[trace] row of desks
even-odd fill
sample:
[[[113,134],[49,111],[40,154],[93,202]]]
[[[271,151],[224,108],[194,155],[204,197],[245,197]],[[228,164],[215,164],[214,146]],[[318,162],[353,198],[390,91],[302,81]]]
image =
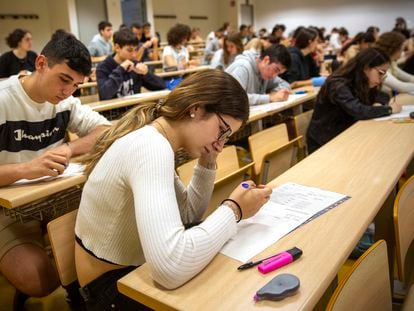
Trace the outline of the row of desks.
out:
[[[26,185],[12,186],[0,188],[0,206],[10,209],[21,207],[35,201],[69,188],[83,183],[86,179],[82,176],[76,176],[43,183]],[[88,104],[94,111],[105,111],[109,109],[114,109],[134,105],[145,102],[152,101],[164,98],[168,95],[170,91],[166,90],[164,91],[150,92],[133,95],[128,97]],[[262,118],[282,111],[286,111],[290,109],[294,109],[315,98],[316,94],[310,90],[307,94],[299,99],[279,107],[272,111],[256,111],[250,115],[249,122],[260,122]]]
[[[166,290],[160,287],[152,280],[149,267],[146,263],[118,281],[118,288],[124,294],[157,310],[273,310],[277,309],[290,310],[312,310],[335,277],[338,270],[347,258],[367,227],[377,214],[388,196],[393,190],[399,178],[414,155],[414,123],[396,124],[389,121],[360,121],[320,149],[271,182],[270,186],[275,187],[286,182],[293,182],[350,195],[351,199],[323,215],[292,232],[252,259],[260,259],[296,246],[303,250],[302,259],[264,276],[255,269],[238,272],[239,262],[219,253],[202,272],[180,288],[173,290]],[[278,302],[263,301],[256,303],[253,300],[254,293],[279,273],[291,273],[299,277],[301,283],[299,292],[295,295]],[[379,233],[379,235],[387,236],[388,232]]]

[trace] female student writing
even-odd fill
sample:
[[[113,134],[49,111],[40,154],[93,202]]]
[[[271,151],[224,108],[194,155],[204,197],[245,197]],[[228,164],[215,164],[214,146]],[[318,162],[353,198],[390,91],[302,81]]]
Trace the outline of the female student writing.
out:
[[[224,70],[233,62],[236,56],[243,53],[243,48],[242,39],[239,33],[233,33],[224,37],[223,42],[223,48],[215,52],[213,57],[211,61],[211,67],[220,69]]]
[[[219,70],[208,70],[189,77],[173,90],[162,105],[150,103],[140,105],[126,115],[99,139],[87,162],[87,173],[89,177],[84,188],[75,229],[77,240],[75,250],[76,268],[80,284],[91,296],[87,303],[93,310],[104,309],[110,305],[137,306],[135,302],[117,293],[116,280],[146,261],[151,268],[153,280],[169,289],[179,287],[200,272],[220,250],[224,243],[236,233],[236,221],[253,216],[269,198],[272,190],[264,186],[257,187],[250,181],[251,189],[245,189],[240,185],[210,216],[200,223],[203,213],[207,207],[213,188],[217,155],[231,134],[237,131],[248,118],[249,108],[247,95],[236,80],[228,74]],[[181,147],[195,158],[199,158],[190,185],[186,189],[174,171],[174,153]]]
[[[359,53],[356,57],[350,60],[347,64],[336,71],[330,76],[322,87],[316,100],[314,112],[307,133],[307,141],[309,152],[313,152],[359,120],[369,119],[389,115],[393,113],[401,111],[399,104],[392,98],[388,105],[389,97],[385,94],[378,91],[380,87],[389,67],[390,60],[386,53],[376,48],[367,48]]]

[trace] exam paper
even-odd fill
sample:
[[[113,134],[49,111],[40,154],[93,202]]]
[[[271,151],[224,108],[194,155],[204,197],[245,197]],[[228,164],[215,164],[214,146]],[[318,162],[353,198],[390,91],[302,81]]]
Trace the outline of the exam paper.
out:
[[[312,187],[305,186],[294,183],[286,183],[274,189],[269,202],[265,204],[257,214],[249,219],[243,220],[238,224],[238,233],[226,243],[220,252],[225,255],[240,261],[245,262],[265,249],[287,234],[314,217],[318,216],[323,213],[350,198],[349,196]]]
[[[27,179],[21,179],[12,184],[13,185],[19,185],[35,183],[39,182],[48,181],[64,177],[74,176],[82,174],[85,168],[85,166],[78,163],[70,163],[63,173],[62,174],[57,176],[58,177],[45,176],[34,179],[29,180]]]
[[[266,104],[262,104],[258,105],[250,106],[250,112],[267,112],[276,110],[288,105],[300,98],[304,96],[306,96],[306,94],[290,94],[288,100],[280,102],[274,102]]]
[[[409,116],[410,112],[414,112],[414,105],[403,105],[402,108],[401,112],[399,113],[392,114],[388,116],[374,119],[374,120],[379,121],[390,120],[407,119],[411,118]]]

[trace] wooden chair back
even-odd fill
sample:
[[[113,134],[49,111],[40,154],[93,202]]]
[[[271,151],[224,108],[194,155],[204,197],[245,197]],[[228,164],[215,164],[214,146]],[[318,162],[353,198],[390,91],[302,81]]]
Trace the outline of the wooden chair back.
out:
[[[312,117],[313,111],[314,110],[309,110],[293,117],[294,123],[295,138],[296,137],[303,136],[299,143],[300,153],[300,158],[302,159],[308,155],[306,140],[306,133],[310,123]]]
[[[414,253],[412,245],[414,238],[414,176],[411,176],[400,189],[396,197],[394,204],[394,209],[393,213],[396,244],[396,260],[399,280],[409,285],[410,279],[412,279],[413,273],[413,263]]]
[[[283,123],[264,130],[256,133],[248,137],[249,147],[254,163],[255,161],[254,170],[254,174],[258,176],[262,168],[263,163],[263,159],[265,155],[283,146],[289,142],[289,138],[287,128],[285,124]]]
[[[66,286],[77,280],[74,252],[75,244],[75,230],[74,232],[77,212],[78,210],[76,209],[53,220],[47,224],[47,229],[59,277],[62,285]]]
[[[257,183],[266,184],[280,175],[294,165],[297,161],[297,157],[298,145],[303,136],[301,136],[292,140],[284,145],[273,151],[269,153],[264,156],[263,161],[262,168],[258,176],[255,177]]]
[[[222,152],[218,155],[217,160],[217,164],[216,181],[230,174],[239,169],[238,158],[236,148],[233,144],[225,147]],[[177,168],[177,173],[180,177],[184,184],[187,185],[190,183],[193,173],[194,168],[198,160],[199,159],[195,159],[185,163]]]
[[[392,304],[390,283],[388,269],[387,249],[385,240],[379,240],[368,249],[354,264],[349,272],[345,276],[343,280],[339,283],[330,300],[326,309],[328,311],[346,311],[350,310],[355,311],[363,311],[370,310],[381,311],[392,310]]]

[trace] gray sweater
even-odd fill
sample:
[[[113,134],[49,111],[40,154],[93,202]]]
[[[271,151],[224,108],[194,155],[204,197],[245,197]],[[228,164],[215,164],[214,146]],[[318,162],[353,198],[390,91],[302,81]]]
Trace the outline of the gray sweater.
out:
[[[225,71],[237,79],[248,95],[250,105],[255,105],[269,103],[270,101],[270,97],[267,93],[285,88],[290,89],[289,83],[282,79],[277,77],[272,80],[263,80],[257,66],[256,59],[260,55],[252,51],[246,51],[242,54],[237,56],[235,60]]]

